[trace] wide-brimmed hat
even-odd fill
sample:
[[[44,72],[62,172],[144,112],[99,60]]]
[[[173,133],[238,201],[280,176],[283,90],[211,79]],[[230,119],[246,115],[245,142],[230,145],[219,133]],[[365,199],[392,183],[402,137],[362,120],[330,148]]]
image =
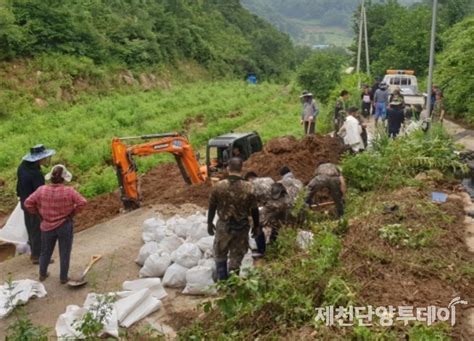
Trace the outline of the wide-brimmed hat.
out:
[[[271,195],[272,199],[276,200],[276,199],[280,198],[280,197],[282,193],[286,193],[286,190],[282,183],[273,183],[271,186]]]
[[[50,179],[51,181],[52,174],[55,168],[59,167],[62,168],[62,172],[61,176],[66,182],[70,182],[72,179],[72,175],[67,169],[64,165],[60,164],[56,164],[58,165],[54,165],[49,173],[45,175],[45,179],[49,181]]]
[[[300,97],[301,98],[308,97],[312,97],[313,95],[313,94],[306,90],[305,89]]]
[[[35,162],[49,157],[57,153],[54,149],[46,149],[43,144],[38,144],[30,149],[30,153],[24,156],[22,160],[30,162]]]

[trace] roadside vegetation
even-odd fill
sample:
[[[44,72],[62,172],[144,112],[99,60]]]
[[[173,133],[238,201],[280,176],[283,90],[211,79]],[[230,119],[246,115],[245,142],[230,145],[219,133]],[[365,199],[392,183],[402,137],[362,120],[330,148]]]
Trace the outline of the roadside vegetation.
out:
[[[262,340],[283,339],[358,339],[362,340],[414,338],[418,340],[447,339],[460,333],[459,326],[454,329],[444,323],[436,323],[432,326],[413,323],[408,325],[395,321],[393,326],[388,328],[381,323],[381,317],[374,316],[373,326],[330,327],[316,320],[316,307],[376,306],[403,305],[408,301],[419,307],[427,306],[435,301],[446,307],[451,299],[450,290],[440,293],[434,290],[435,286],[446,288],[454,286],[465,299],[473,295],[472,266],[468,260],[469,254],[465,245],[455,241],[462,235],[463,211],[457,200],[440,205],[432,203],[430,191],[448,185],[460,163],[454,154],[454,145],[440,129],[434,129],[429,135],[417,134],[393,141],[381,136],[377,141],[375,151],[345,158],[342,165],[350,185],[350,193],[347,199],[347,220],[336,222],[323,214],[311,215],[305,226],[284,228],[275,243],[271,244],[265,260],[245,279],[234,276],[220,286],[220,297],[201,306],[204,313],[192,326],[181,331],[181,337],[194,340],[228,338],[242,340],[257,337]],[[385,161],[398,158],[397,148],[402,145],[418,145],[424,147],[423,162],[389,162],[391,169],[377,169],[362,175],[354,171],[354,167],[361,171],[371,169],[375,160],[365,157],[374,153],[380,153]],[[296,241],[298,227],[315,233],[307,250],[300,249]],[[425,177],[424,181],[410,181],[407,174],[415,175],[428,170],[424,162],[439,166],[437,176]],[[392,186],[372,186],[367,189],[365,177],[385,179]],[[407,149],[399,156],[416,161],[421,155],[419,149]],[[424,288],[427,282],[436,283],[428,285],[429,289]]]

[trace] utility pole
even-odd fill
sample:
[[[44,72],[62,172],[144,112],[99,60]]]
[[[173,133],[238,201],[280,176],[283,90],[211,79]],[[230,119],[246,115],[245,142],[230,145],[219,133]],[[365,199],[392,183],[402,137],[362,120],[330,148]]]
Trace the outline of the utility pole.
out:
[[[361,55],[362,45],[362,41],[363,21],[364,17],[363,10],[363,3],[361,6],[360,20],[359,23],[359,34],[358,47],[357,62],[356,69],[356,73],[359,74],[360,70]],[[360,86],[360,76],[359,78],[359,88]]]
[[[429,68],[429,72],[427,86],[427,94],[426,115],[425,119],[431,116],[432,94],[432,83],[434,64],[434,56],[435,42],[436,32],[437,10],[438,0],[433,0],[432,17],[431,37],[430,46]]]
[[[367,26],[367,17],[365,5],[365,1],[364,0],[362,6],[363,10],[363,14],[364,34],[365,47],[366,57],[366,65],[367,75],[370,76],[370,68],[369,49],[368,37]]]

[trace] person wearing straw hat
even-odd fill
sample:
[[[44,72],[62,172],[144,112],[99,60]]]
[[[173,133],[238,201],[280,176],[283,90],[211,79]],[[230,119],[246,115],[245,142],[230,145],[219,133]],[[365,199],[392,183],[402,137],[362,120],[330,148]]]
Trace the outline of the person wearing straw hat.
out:
[[[49,163],[51,156],[57,153],[52,149],[46,149],[41,143],[31,148],[30,153],[24,156],[22,162],[18,168],[17,173],[17,182],[16,191],[20,201],[24,214],[25,225],[27,230],[31,254],[30,258],[33,264],[39,264],[39,260],[41,247],[40,217],[38,215],[29,213],[24,206],[25,201],[36,189],[45,184],[45,179],[41,171],[41,166]]]
[[[304,131],[305,135],[311,134],[315,134],[316,119],[318,114],[319,114],[319,110],[313,97],[312,93],[305,90],[300,97],[302,101],[303,107],[301,118],[301,123],[304,127]]]
[[[31,214],[39,214],[42,220],[40,225],[42,242],[40,259],[39,280],[44,281],[49,275],[47,271],[55,246],[58,240],[60,256],[60,281],[63,285],[69,281],[68,275],[73,238],[73,216],[82,208],[86,205],[87,201],[74,188],[70,187],[64,186],[64,182],[70,182],[72,178],[71,174],[64,165],[54,165],[51,171],[44,177],[52,183],[42,186],[25,200],[25,207]]]

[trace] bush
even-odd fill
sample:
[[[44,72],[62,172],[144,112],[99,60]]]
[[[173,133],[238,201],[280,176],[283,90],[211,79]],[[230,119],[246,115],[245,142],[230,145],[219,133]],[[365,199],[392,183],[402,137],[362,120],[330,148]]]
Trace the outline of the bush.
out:
[[[418,131],[406,137],[401,137],[395,140],[390,140],[384,135],[374,142],[374,146],[372,150],[353,156],[346,156],[342,162],[343,171],[349,185],[360,190],[367,191],[379,188],[383,186],[394,188],[413,183],[413,177],[422,171],[434,170],[453,175],[460,171],[467,172],[466,167],[455,153],[455,147],[453,141],[441,128],[435,126],[428,134]]]
[[[326,103],[329,97],[331,91],[339,82],[341,78],[341,70],[344,60],[344,56],[337,52],[330,50],[326,50],[322,51],[316,52],[303,63],[297,70],[297,79],[300,86],[314,93],[315,97]]]

